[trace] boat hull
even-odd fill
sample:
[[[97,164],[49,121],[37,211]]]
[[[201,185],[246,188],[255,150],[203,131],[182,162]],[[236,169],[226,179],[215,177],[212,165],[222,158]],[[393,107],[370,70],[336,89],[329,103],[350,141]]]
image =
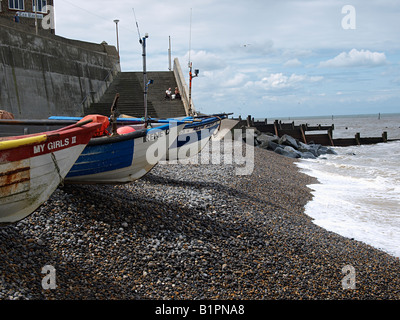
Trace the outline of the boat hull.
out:
[[[171,145],[163,160],[173,161],[176,160],[184,160],[192,157],[198,154],[207,144],[211,138],[217,134],[220,128],[222,120],[227,116],[223,114],[218,116],[207,116],[199,119],[191,117],[187,117],[163,119],[158,119],[150,124],[155,127],[160,126],[166,123],[177,121],[185,123],[184,130],[180,131],[177,138]],[[133,121],[142,121],[138,118],[134,118],[128,117],[126,118],[118,118],[117,120],[121,123],[129,123]]]
[[[186,126],[179,134],[177,138],[171,146],[168,151],[166,155],[166,159],[171,161],[176,160],[182,160],[190,158],[198,154],[207,144],[213,135],[215,135],[218,131],[220,126],[221,120],[217,118],[204,122],[194,123]]]
[[[181,124],[176,126],[164,125],[162,127],[140,131],[129,134],[112,137],[93,139],[84,150],[66,177],[65,183],[76,184],[120,184],[132,182],[139,179],[149,172],[165,155],[171,144],[175,141],[178,134],[183,128],[185,124]]]
[[[184,160],[192,157],[198,154],[206,146],[210,139],[218,133],[223,119],[227,118],[227,114],[221,114],[219,115],[205,116],[201,118],[186,117],[163,119],[150,119],[151,125],[155,127],[164,125],[168,123],[176,121],[185,123],[185,127],[179,134],[176,140],[171,145],[163,160]],[[125,123],[127,126],[131,123],[138,122],[136,123],[142,122],[143,119],[130,117],[116,119],[120,125]],[[77,117],[51,117],[50,120],[67,121],[76,121],[82,118]]]
[[[45,138],[36,141],[36,143],[29,141],[29,139],[35,139],[35,136],[27,139],[18,139],[14,141],[8,141],[23,144],[10,149],[0,150],[0,225],[14,223],[25,218],[33,212],[48,199],[65,177],[91,138],[93,132],[99,125],[95,125],[89,130],[78,130],[83,128],[79,128],[51,136],[43,135]],[[28,143],[24,145],[23,140]]]

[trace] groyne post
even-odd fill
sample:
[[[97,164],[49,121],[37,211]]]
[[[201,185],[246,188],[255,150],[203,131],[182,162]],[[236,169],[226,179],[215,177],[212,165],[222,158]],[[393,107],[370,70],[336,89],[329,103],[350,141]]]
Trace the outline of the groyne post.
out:
[[[248,127],[252,127],[253,125],[252,124],[251,115],[248,115],[247,120],[247,125]]]
[[[383,143],[384,141],[386,143],[388,140],[387,133],[385,130],[382,134]]]
[[[357,145],[361,145],[360,137],[360,133],[356,133],[355,136],[355,138]]]
[[[332,147],[333,145],[334,147],[333,136],[333,126],[329,129],[328,130],[328,136]]]
[[[301,126],[300,124],[300,129],[302,137],[304,143],[307,144],[307,140],[305,134],[305,127],[304,129],[305,125],[303,123]]]
[[[274,127],[275,135],[279,137],[278,126],[278,120],[275,120],[274,123]]]

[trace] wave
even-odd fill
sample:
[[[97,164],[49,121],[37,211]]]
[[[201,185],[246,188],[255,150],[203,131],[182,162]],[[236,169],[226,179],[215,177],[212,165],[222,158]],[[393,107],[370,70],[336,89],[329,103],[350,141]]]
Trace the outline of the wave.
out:
[[[400,143],[388,143],[384,144],[357,147],[337,148],[338,155],[332,155],[314,160],[302,160],[297,164],[302,172],[316,178],[320,183],[308,186],[312,189],[313,199],[306,206],[306,214],[314,219],[314,223],[336,233],[362,241],[400,258],[400,171]]]

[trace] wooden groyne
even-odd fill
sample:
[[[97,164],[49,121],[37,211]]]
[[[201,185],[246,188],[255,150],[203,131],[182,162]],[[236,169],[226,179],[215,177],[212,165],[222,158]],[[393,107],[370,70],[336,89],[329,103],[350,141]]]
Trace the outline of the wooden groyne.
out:
[[[249,115],[245,121],[240,117],[237,119],[238,123],[237,127],[242,127],[253,128],[263,133],[269,133],[281,137],[286,134],[302,142],[307,144],[311,143],[320,144],[324,146],[344,146],[363,145],[381,143],[395,140],[388,140],[387,131],[383,132],[381,137],[361,137],[360,133],[356,133],[354,137],[350,138],[341,138],[335,139],[333,138],[334,124],[327,126],[320,126],[322,125],[312,126],[305,124],[295,125],[294,121],[290,123],[284,123],[281,121],[276,120],[272,123],[268,123],[267,118],[263,121],[256,121]]]

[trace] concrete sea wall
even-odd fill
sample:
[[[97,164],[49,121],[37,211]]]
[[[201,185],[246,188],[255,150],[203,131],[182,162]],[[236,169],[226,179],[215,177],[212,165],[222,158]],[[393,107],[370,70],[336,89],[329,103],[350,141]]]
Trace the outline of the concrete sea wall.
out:
[[[68,39],[50,34],[43,33],[36,35],[29,27],[20,25],[16,26],[8,21],[0,21],[0,109],[13,113],[16,119],[33,119],[46,118],[52,115],[79,116],[83,114],[83,106],[82,102],[88,99],[95,100],[120,70],[118,59],[118,54],[115,47],[104,44],[97,44]]]

